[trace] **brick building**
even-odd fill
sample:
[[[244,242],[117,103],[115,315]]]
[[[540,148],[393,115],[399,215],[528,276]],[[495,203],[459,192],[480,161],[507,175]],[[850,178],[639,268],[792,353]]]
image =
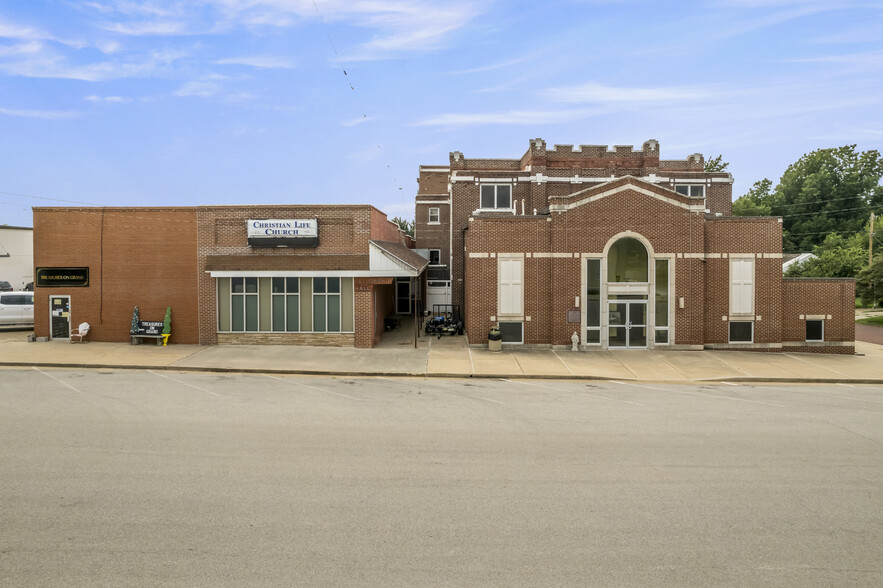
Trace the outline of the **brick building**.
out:
[[[88,321],[92,328],[90,339],[98,341],[128,341],[133,308],[138,305],[141,319],[162,321],[168,306],[172,308],[172,342],[193,344],[238,343],[273,343],[373,347],[379,340],[385,316],[396,311],[409,314],[420,294],[421,276],[429,261],[412,251],[413,243],[381,212],[369,205],[301,205],[293,206],[211,206],[155,208],[72,208],[40,207],[34,209],[35,305],[35,336],[66,339],[72,326]]]
[[[771,351],[854,352],[854,281],[829,279],[798,280],[782,278],[782,221],[776,217],[731,217],[732,176],[725,172],[704,172],[704,158],[697,153],[684,160],[661,160],[658,141],[646,141],[640,150],[621,146],[559,146],[550,149],[538,138],[519,159],[466,159],[461,152],[451,152],[448,166],[420,166],[416,204],[416,246],[430,250],[428,294],[462,306],[470,344],[483,344],[492,325],[500,325],[505,342],[544,346],[569,346],[574,332],[582,349],[633,348],[682,349],[729,348]]]

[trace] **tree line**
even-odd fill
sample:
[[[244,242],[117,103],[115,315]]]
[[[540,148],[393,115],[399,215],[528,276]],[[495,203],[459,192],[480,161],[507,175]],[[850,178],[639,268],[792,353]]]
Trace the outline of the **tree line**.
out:
[[[883,187],[880,183],[883,172],[883,160],[877,150],[857,151],[855,144],[834,148],[819,149],[805,155],[786,169],[776,186],[767,178],[755,182],[749,191],[733,202],[733,216],[780,216],[783,220],[783,252],[812,252],[817,256],[789,269],[785,277],[857,277],[857,292],[865,303],[883,303],[883,223],[877,218],[871,235],[871,214],[880,215],[883,210]],[[706,171],[722,171],[728,165],[718,157],[709,160]],[[869,250],[873,246],[873,261],[869,260]]]

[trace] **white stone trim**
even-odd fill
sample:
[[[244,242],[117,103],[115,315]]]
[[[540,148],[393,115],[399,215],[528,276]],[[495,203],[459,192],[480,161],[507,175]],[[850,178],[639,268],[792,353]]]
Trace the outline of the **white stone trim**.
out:
[[[782,346],[814,347],[839,346],[854,346],[856,341],[825,341],[783,341]]]
[[[554,204],[550,206],[550,212],[564,212],[627,190],[631,190],[658,200],[678,207],[690,211],[705,211],[705,204],[686,204],[664,196],[635,184],[627,183],[627,184],[601,192],[601,193],[566,204]]]
[[[489,254],[485,252],[483,253],[470,252],[469,254],[469,258],[488,258]]]

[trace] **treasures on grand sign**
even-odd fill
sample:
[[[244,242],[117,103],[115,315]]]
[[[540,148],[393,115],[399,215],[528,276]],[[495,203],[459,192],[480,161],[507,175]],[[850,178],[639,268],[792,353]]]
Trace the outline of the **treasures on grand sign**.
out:
[[[318,247],[318,219],[247,219],[248,244],[253,247]]]
[[[87,287],[89,284],[89,267],[37,267],[35,275],[35,286],[40,287]]]

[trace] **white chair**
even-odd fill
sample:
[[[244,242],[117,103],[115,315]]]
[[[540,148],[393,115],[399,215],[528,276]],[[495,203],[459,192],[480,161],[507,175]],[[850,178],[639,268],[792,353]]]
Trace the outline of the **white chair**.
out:
[[[84,339],[90,330],[90,326],[88,322],[82,322],[78,328],[72,330],[70,336],[70,342],[73,343],[75,342],[75,336],[82,343]]]

